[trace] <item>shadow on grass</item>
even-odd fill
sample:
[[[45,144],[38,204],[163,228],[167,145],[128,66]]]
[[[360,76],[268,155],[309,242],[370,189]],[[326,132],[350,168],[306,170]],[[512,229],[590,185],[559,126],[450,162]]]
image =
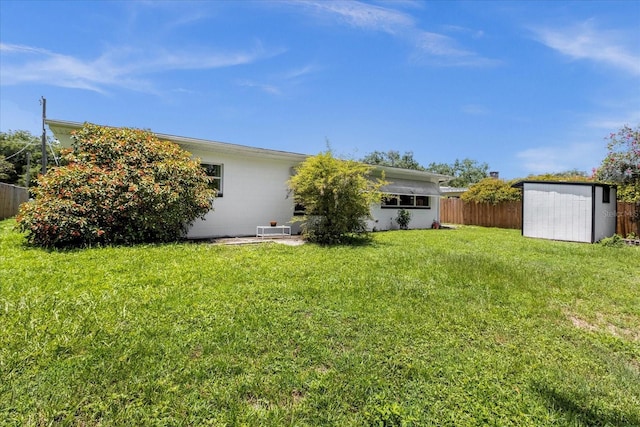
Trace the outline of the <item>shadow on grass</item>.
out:
[[[339,240],[330,242],[316,241],[312,238],[306,241],[310,243],[315,244],[322,247],[363,247],[370,246],[373,242],[373,236],[370,234],[366,235],[350,235],[344,236]]]
[[[589,427],[612,426],[620,427],[635,426],[640,426],[640,416],[637,414],[615,411],[608,409],[593,407],[589,407],[584,396],[572,395],[557,390],[545,384],[536,384],[535,388],[540,395],[546,400],[548,408],[552,410],[556,410],[570,417],[584,425]]]

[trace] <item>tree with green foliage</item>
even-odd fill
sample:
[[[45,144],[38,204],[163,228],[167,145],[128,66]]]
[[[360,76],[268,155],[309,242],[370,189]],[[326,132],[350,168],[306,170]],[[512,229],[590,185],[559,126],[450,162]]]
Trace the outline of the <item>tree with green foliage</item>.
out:
[[[607,139],[608,141],[607,146],[608,152],[600,167],[595,172],[595,176],[600,180],[618,185],[618,199],[627,202],[634,202],[640,204],[640,125],[636,125],[635,129],[625,124],[617,133],[611,133]]]
[[[366,219],[371,218],[371,205],[382,200],[383,194],[380,190],[381,186],[386,184],[385,180],[372,177],[372,167],[360,162],[335,158],[329,150],[308,158],[296,168],[296,174],[289,179],[288,184],[296,203],[305,206],[305,214],[301,219],[303,236],[309,241],[324,244],[346,243],[351,237],[363,237],[367,235]]]
[[[495,178],[486,178],[476,183],[471,185],[468,190],[462,194],[461,199],[467,202],[498,204],[502,202],[517,201],[521,200],[521,192],[518,188],[513,188],[512,185],[519,180],[513,180],[507,181]]]
[[[19,230],[26,232],[28,241],[35,245],[46,247],[80,247],[101,244],[132,244],[144,242],[164,242],[179,239],[195,219],[202,217],[210,210],[215,191],[209,188],[209,181],[198,160],[194,160],[176,144],[160,140],[150,131],[125,128],[112,128],[87,124],[73,133],[73,149],[63,152],[64,166],[52,168],[46,175],[39,178],[39,186],[32,190],[36,198],[22,205],[17,220]]]
[[[497,204],[502,202],[515,201],[521,200],[521,191],[511,186],[522,179],[504,180],[493,178],[485,178],[479,182],[471,185],[468,190],[462,194],[461,198],[468,202]],[[537,181],[564,182],[588,182],[594,180],[584,172],[574,169],[563,172],[534,175],[527,176],[526,180]]]
[[[600,180],[618,185],[617,196],[618,200],[630,203],[635,203],[635,215],[636,229],[640,231],[640,124],[633,128],[627,125],[623,126],[617,133],[611,133],[607,139],[608,141],[607,146],[608,152],[600,167],[595,172],[595,176]]]
[[[594,180],[594,179],[586,174],[586,172],[580,171],[576,169],[572,169],[567,171],[554,173],[548,173],[536,175],[531,175],[527,176],[526,180],[537,181],[569,182],[590,182]]]
[[[0,182],[4,182],[9,183],[12,176],[15,176],[15,169],[14,165],[5,159],[5,156],[0,156]]]
[[[467,187],[480,181],[488,176],[489,165],[486,163],[479,163],[478,161],[467,158],[462,160],[456,159],[453,164],[437,163],[430,163],[425,170],[431,172],[451,176],[455,178],[448,182],[448,185],[452,187]]]
[[[32,135],[30,132],[22,130],[14,131],[0,132],[0,181],[7,183],[26,187],[29,182],[34,183],[41,170],[42,149],[41,148],[41,137]],[[48,155],[50,164],[55,166],[55,162],[60,156],[60,147],[51,137],[47,136]]]
[[[413,156],[413,152],[406,152],[401,155],[398,151],[392,150],[386,151],[388,152],[375,151],[366,155],[361,161],[363,163],[374,165],[400,168],[418,170],[425,170],[425,168],[416,161]]]

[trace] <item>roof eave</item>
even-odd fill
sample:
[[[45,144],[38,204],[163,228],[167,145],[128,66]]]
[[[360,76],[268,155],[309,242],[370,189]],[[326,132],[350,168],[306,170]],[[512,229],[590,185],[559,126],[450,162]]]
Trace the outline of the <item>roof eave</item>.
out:
[[[230,154],[239,154],[257,156],[255,157],[285,159],[297,161],[303,161],[309,156],[304,154],[275,150],[266,149],[235,144],[209,140],[185,137],[167,134],[157,133],[152,131],[159,139],[173,142],[187,149],[213,149],[219,152]],[[54,134],[61,142],[65,146],[70,146],[70,142],[71,132],[82,127],[84,123],[47,119],[46,123]]]

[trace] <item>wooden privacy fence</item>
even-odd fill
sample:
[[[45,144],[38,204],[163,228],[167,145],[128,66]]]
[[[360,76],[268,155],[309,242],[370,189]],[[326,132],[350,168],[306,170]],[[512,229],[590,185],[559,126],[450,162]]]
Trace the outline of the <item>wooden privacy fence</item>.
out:
[[[625,237],[631,233],[635,233],[636,235],[640,235],[640,231],[638,227],[637,219],[640,214],[640,209],[637,205],[633,203],[617,202],[617,216],[616,233],[624,237]]]
[[[472,225],[503,228],[520,229],[522,222],[522,207],[521,202],[506,202],[495,205],[487,203],[469,203],[465,202],[461,199],[450,198],[446,199],[441,199],[441,222],[446,223]]]
[[[506,202],[495,205],[484,203],[465,202],[461,199],[449,198],[441,200],[441,223],[472,225],[503,228],[522,229],[522,202]],[[637,235],[640,235],[637,225],[636,218],[640,214],[640,210],[634,203],[617,202],[617,218],[616,233],[624,237],[633,232]]]
[[[21,204],[27,201],[29,197],[27,188],[26,188],[4,183],[0,183],[0,220],[2,220],[14,216],[18,213],[19,207]]]

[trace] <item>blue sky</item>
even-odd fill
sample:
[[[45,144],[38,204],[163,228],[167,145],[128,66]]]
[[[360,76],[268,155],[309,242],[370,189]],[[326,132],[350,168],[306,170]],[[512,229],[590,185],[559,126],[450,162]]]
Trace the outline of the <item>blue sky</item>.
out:
[[[532,173],[557,172],[575,168],[587,172],[599,165],[606,152],[605,137],[625,124],[640,124],[640,1],[464,1],[373,1],[367,2],[293,1],[85,1],[1,1],[0,8],[0,131],[23,129],[40,134],[40,96],[46,97],[48,118],[150,129],[157,132],[311,154],[326,150],[327,142],[338,155],[356,159],[376,150],[412,151],[420,164],[449,163],[464,157],[487,163],[504,178],[523,177]]]

